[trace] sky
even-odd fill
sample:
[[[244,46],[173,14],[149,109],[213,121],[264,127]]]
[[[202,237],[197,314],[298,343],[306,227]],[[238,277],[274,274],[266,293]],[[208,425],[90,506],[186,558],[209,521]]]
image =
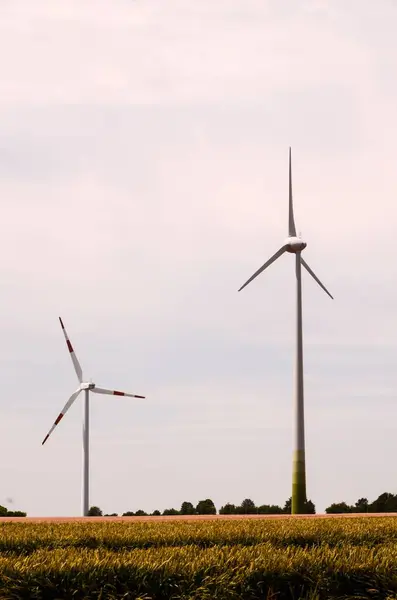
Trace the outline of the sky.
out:
[[[219,506],[251,498],[258,504],[283,504],[291,494],[293,426],[294,259],[286,254],[239,294],[236,290],[280,247],[288,232],[288,147],[292,146],[295,216],[298,230],[307,243],[304,258],[336,299],[332,301],[304,271],[303,294],[307,493],[320,513],[334,501],[353,503],[363,495],[371,501],[385,491],[397,493],[396,451],[397,267],[394,252],[397,212],[396,132],[397,5],[391,0],[200,0],[3,0],[0,5],[0,145],[1,251],[0,438],[0,504],[36,516],[81,515],[82,397],[78,399],[43,447],[41,441],[78,384],[57,318],[62,317],[86,376],[100,386],[146,395],[146,400],[91,395],[90,502],[108,512],[164,509],[210,497]]]

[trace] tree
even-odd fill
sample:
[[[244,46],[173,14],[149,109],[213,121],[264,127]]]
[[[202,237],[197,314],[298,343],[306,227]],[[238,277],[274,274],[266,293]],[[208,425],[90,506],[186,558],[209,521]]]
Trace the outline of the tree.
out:
[[[129,511],[125,512],[121,515],[123,516],[127,516],[127,517],[131,516],[135,516],[135,513],[132,511]]]
[[[315,506],[313,502],[311,500],[307,500],[305,504],[305,514],[316,514]]]
[[[99,507],[95,506],[91,506],[88,512],[88,516],[97,517],[101,517],[102,515],[102,511]]]
[[[106,514],[103,516],[108,517],[117,517],[118,515],[117,513],[113,513],[111,514]]]
[[[351,513],[352,511],[352,507],[343,502],[339,503],[335,503],[331,504],[328,508],[325,509],[326,514],[332,514]]]
[[[26,512],[18,511],[10,511],[5,507],[0,505],[0,517],[6,517],[4,516],[11,517],[26,517],[27,513]]]
[[[304,513],[302,514],[315,514],[315,507],[314,503],[310,500],[306,500],[304,506]],[[292,506],[292,497],[290,497],[286,502],[284,506],[283,512],[286,514],[291,514]]]
[[[241,504],[241,514],[253,514],[257,513],[257,510],[254,502],[250,499],[244,499],[242,503]]]
[[[212,500],[210,499],[205,499],[207,500],[203,500],[199,501],[196,507],[196,513],[198,514],[207,515],[216,514],[216,508]]]
[[[397,512],[397,496],[390,493],[382,493],[369,507],[370,511],[375,513],[380,512]]]
[[[196,511],[192,503],[184,501],[181,506],[180,513],[182,515],[192,515],[196,514]]]
[[[139,510],[135,512],[135,516],[147,516],[147,513],[146,512],[142,510]]]
[[[226,504],[220,508],[219,513],[219,514],[223,515],[236,514],[236,506],[233,504],[228,503]]]
[[[173,508],[169,509],[166,509],[163,511],[163,515],[166,516],[178,515],[180,514],[179,511]]]
[[[257,508],[258,515],[259,514],[283,514],[283,510],[280,506],[276,505],[262,505]]]
[[[155,510],[151,515],[152,516],[161,516],[161,514],[159,510]]]
[[[22,511],[7,511],[7,512],[6,516],[11,517],[26,517],[27,515],[27,513]]]
[[[369,504],[367,498],[360,498],[355,504],[355,508],[354,512],[360,513],[364,513],[368,512]]]

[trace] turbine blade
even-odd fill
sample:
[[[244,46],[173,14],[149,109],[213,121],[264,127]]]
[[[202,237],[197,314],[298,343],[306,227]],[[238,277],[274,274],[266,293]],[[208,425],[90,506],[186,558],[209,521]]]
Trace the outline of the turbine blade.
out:
[[[301,263],[305,268],[308,272],[318,284],[328,295],[331,299],[334,299],[332,295],[330,293],[318,278],[301,256]]]
[[[291,146],[289,149],[289,237],[293,236],[296,237],[296,230],[294,218],[293,207],[292,184],[292,177],[291,154]]]
[[[64,416],[69,409],[80,393],[81,389],[80,388],[74,392],[65,405],[55,421],[53,425],[44,439],[42,443],[43,446],[53,431],[60,421]]]
[[[65,328],[62,321],[61,317],[59,317],[59,319],[65,338],[66,342],[77,376],[80,383],[82,382],[83,376],[82,369],[73,348]]]
[[[269,266],[286,251],[287,246],[285,245],[278,250],[266,263],[252,275],[238,291],[240,291],[246,286],[261,273]]]
[[[136,398],[145,399],[145,396],[127,393],[115,390],[109,390],[104,388],[100,388],[96,386],[94,388],[89,391],[91,391],[95,393],[102,394],[121,396],[124,396]]]

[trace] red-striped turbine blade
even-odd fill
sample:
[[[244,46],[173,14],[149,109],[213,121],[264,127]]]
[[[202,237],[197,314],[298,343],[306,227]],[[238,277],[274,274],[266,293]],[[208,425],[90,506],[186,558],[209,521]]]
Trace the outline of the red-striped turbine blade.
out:
[[[72,345],[61,318],[60,316],[59,319],[65,339],[77,376],[80,383],[82,382],[83,376],[82,369],[75,353]]]
[[[96,387],[91,390],[91,391],[95,393],[111,395],[122,396],[144,399],[145,399],[145,396],[127,393],[115,390],[111,390],[103,388]]]
[[[53,425],[48,433],[44,439],[42,443],[43,446],[51,434],[69,409],[80,393],[81,389],[80,388],[73,393],[56,419]]]

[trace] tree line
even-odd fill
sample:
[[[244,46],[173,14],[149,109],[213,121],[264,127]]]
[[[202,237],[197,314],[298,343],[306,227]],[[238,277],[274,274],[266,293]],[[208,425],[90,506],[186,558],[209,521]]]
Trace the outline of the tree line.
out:
[[[219,512],[211,499],[200,500],[196,505],[187,501],[183,502],[179,510],[174,508],[168,508],[162,511],[158,510],[149,513],[142,510],[124,512],[121,516],[143,516],[196,515],[213,515],[218,514],[222,515],[273,514],[291,514],[291,498],[289,498],[282,507],[275,505],[256,505],[252,499],[244,499],[239,506],[228,502],[219,508]],[[370,503],[367,498],[360,498],[352,505],[342,502],[334,503],[325,509],[325,514],[362,513],[397,513],[397,494],[384,492],[374,501]],[[21,511],[11,511],[0,505],[0,517],[26,517],[28,513]],[[98,506],[92,506],[89,510],[88,516],[119,516],[118,513],[104,514]],[[305,514],[316,514],[315,505],[311,500],[307,500],[305,506]]]
[[[211,499],[205,499],[198,502],[196,506],[192,503],[187,501],[183,502],[180,509],[168,508],[162,511],[156,510],[151,513],[146,512],[141,509],[135,512],[131,511],[124,512],[121,516],[149,516],[194,515],[214,515],[218,514],[217,508]],[[239,514],[243,515],[250,514],[291,514],[291,497],[285,503],[283,508],[276,505],[264,505],[256,506],[253,500],[249,499],[245,499],[238,505],[227,503],[219,509],[219,515]],[[92,506],[89,510],[88,516],[118,516],[118,513],[107,514],[103,514],[102,510],[96,506]],[[315,514],[315,506],[311,500],[307,500],[305,507],[305,514]]]
[[[325,511],[328,514],[355,513],[393,513],[397,512],[397,494],[388,493],[385,492],[370,504],[367,498],[361,498],[353,505],[349,505],[345,502],[331,504]]]
[[[196,505],[187,501],[183,502],[179,510],[174,508],[168,508],[162,511],[156,510],[150,513],[141,509],[134,512],[130,511],[124,512],[121,516],[143,516],[198,515],[213,515],[218,514],[222,515],[273,514],[291,514],[291,496],[285,503],[283,507],[276,505],[255,505],[254,501],[250,499],[244,499],[239,506],[228,502],[219,508],[219,512],[211,499],[200,500]],[[334,503],[325,509],[325,514],[362,513],[397,513],[397,495],[385,492],[371,503],[365,498],[361,498],[353,505],[349,505],[345,502]],[[89,511],[89,516],[119,516],[117,513],[107,514],[103,514],[102,510],[96,506],[92,506]],[[305,509],[304,514],[316,514],[315,505],[311,500],[307,500],[305,504]]]
[[[0,505],[0,517],[26,517],[28,513],[21,511],[10,511],[5,507]]]

